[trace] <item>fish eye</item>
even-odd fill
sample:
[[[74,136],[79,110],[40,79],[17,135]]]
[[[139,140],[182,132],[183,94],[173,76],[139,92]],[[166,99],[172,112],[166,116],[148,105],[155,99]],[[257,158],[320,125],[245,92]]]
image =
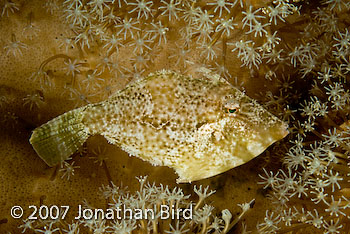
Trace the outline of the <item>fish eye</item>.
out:
[[[238,110],[238,108],[227,108],[226,111],[226,113],[233,114],[237,112]]]
[[[240,107],[238,103],[233,100],[231,100],[227,101],[224,105],[224,107],[225,113],[226,113],[230,115],[235,115],[239,111],[239,107]]]
[[[236,107],[235,109],[228,109],[228,112],[231,113],[235,113],[237,111]]]

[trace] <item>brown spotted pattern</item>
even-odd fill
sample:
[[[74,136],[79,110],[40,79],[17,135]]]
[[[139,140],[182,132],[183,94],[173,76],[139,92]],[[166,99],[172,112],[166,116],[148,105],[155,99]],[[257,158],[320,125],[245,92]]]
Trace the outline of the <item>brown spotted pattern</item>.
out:
[[[118,145],[129,154],[150,162],[155,165],[164,165],[174,168],[179,175],[179,182],[188,182],[205,178],[219,174],[248,161],[261,153],[271,144],[287,135],[286,125],[264,109],[256,102],[226,82],[215,79],[205,78],[197,79],[185,76],[169,71],[160,71],[135,82],[105,101],[97,104],[90,105],[84,112],[83,123],[91,134],[102,134],[110,143]],[[237,109],[229,111],[230,107]]]

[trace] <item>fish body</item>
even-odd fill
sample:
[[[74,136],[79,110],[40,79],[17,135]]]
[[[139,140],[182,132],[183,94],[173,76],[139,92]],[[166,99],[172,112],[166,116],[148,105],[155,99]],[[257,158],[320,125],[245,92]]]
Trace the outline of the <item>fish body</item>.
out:
[[[189,182],[206,178],[219,174],[248,161],[260,154],[272,143],[285,137],[288,133],[286,124],[267,111],[254,100],[250,98],[224,80],[218,79],[194,78],[163,70],[150,75],[129,85],[124,89],[117,92],[106,101],[81,107],[66,113],[54,119],[34,130],[30,141],[39,156],[50,166],[57,164],[71,156],[86,140],[91,135],[100,134],[106,138],[109,143],[118,145],[131,155],[138,157],[155,165],[167,166],[175,169],[179,176],[178,182]]]

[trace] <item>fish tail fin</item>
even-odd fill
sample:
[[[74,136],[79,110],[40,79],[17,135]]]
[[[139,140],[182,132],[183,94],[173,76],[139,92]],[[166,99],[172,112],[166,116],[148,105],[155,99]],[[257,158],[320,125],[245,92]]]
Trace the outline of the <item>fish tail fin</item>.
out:
[[[47,165],[52,166],[56,165],[61,162],[67,159],[79,149],[87,139],[89,136],[89,131],[87,127],[83,124],[82,120],[84,115],[84,111],[86,107],[82,107],[70,111],[55,118],[35,129],[32,134],[30,140],[29,140],[37,154],[44,160]]]

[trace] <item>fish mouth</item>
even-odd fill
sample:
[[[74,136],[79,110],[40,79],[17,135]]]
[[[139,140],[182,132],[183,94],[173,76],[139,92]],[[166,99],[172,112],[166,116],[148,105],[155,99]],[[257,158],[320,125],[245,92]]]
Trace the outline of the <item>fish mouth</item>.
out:
[[[179,176],[176,182],[179,183],[189,183],[218,175],[243,164],[258,156],[266,150],[271,145],[287,136],[289,133],[288,126],[285,122],[280,122],[280,123],[265,130],[259,129],[259,138],[238,142],[235,147],[236,152],[224,159],[226,162],[219,165],[215,165],[217,159],[206,155],[202,158],[198,159],[193,158],[186,161],[177,165],[173,165],[171,166],[176,172]]]
[[[289,127],[287,123],[283,122],[282,123],[280,128],[280,132],[281,138],[282,139],[287,136],[290,132],[288,129],[289,129]]]

